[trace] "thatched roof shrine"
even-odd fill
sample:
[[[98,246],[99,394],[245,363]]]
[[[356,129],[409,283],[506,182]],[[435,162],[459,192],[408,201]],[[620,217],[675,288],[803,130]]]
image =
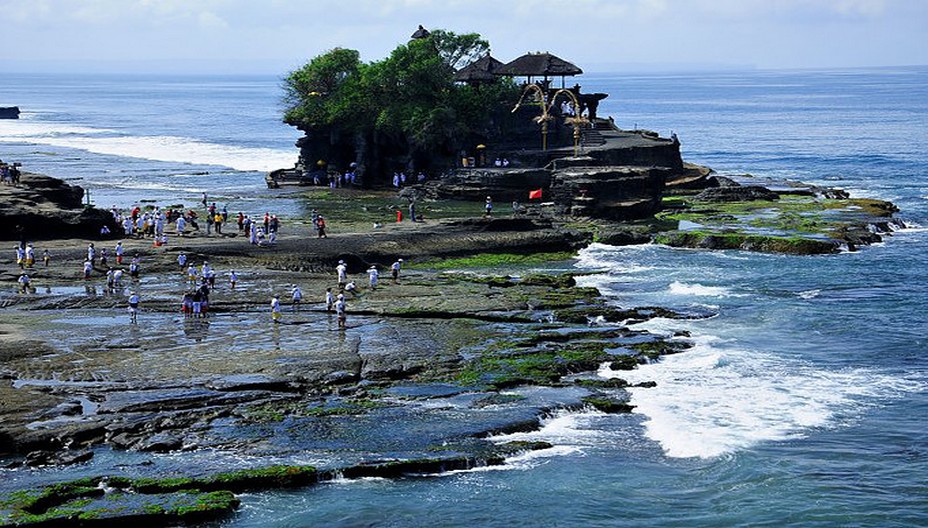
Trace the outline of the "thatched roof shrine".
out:
[[[494,58],[488,52],[485,56],[457,71],[454,76],[454,81],[475,83],[484,82],[492,82],[495,78],[495,73],[504,63]]]
[[[496,69],[495,75],[516,76],[537,77],[570,76],[584,73],[580,68],[573,64],[549,53],[528,53]]]

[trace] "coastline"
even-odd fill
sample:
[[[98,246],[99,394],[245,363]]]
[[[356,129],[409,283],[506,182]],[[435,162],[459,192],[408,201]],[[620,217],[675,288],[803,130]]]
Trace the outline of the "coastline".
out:
[[[35,268],[35,294],[5,296],[3,310],[8,314],[0,342],[4,364],[1,444],[8,467],[87,463],[100,448],[141,452],[191,452],[229,450],[260,459],[279,460],[297,446],[349,445],[344,437],[317,437],[320,428],[339,423],[359,424],[366,433],[352,435],[351,450],[369,453],[361,458],[346,457],[342,449],[325,448],[331,458],[322,471],[336,471],[381,459],[377,455],[430,467],[434,445],[456,446],[439,459],[448,464],[480,465],[496,461],[488,435],[539,428],[539,418],[556,410],[592,407],[608,412],[631,412],[624,381],[596,379],[595,372],[604,362],[617,372],[687,349],[686,335],[652,335],[627,325],[655,318],[711,318],[713,312],[681,313],[658,307],[617,307],[594,289],[576,287],[571,273],[547,273],[504,266],[504,271],[486,269],[474,255],[500,253],[527,255],[577,250],[609,234],[640,243],[642,235],[628,236],[627,225],[597,222],[563,225],[546,218],[465,217],[398,223],[318,240],[291,218],[273,247],[252,246],[243,235],[173,237],[166,247],[153,248],[148,238],[124,242],[128,254],[139,253],[143,266],[142,280],[119,293],[97,293],[103,270],[96,270],[90,291],[78,273],[88,239],[49,240],[54,259],[49,269]],[[343,259],[360,286],[366,283],[364,270],[374,263],[384,267],[399,257],[410,263],[395,285],[384,275],[380,288],[349,300],[349,329],[340,332],[319,302],[326,287],[335,287],[334,264]],[[196,264],[206,261],[223,272],[234,268],[242,281],[235,291],[220,282],[207,319],[187,320],[177,310],[185,279],[175,257],[182,251]],[[377,444],[378,422],[385,419],[421,425],[417,408],[443,401],[459,409],[457,418],[410,444],[410,432],[394,431],[408,443],[400,452]],[[273,292],[285,296],[298,283],[310,300],[298,312],[286,305],[282,325],[272,325],[266,306]],[[125,294],[136,287],[144,293],[139,324],[126,327]],[[444,272],[430,269],[427,262],[469,255],[474,268]],[[268,427],[284,439],[271,447],[264,438]],[[540,401],[529,387],[546,387],[547,395]],[[153,468],[150,478],[169,477]],[[4,283],[17,274],[6,271]],[[245,346],[239,336],[251,335]]]

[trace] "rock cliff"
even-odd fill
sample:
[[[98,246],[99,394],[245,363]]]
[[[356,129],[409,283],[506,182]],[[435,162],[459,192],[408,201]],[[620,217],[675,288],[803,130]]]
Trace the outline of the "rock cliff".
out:
[[[597,145],[585,147],[581,156],[575,156],[572,147],[543,151],[525,151],[514,153],[511,167],[458,168],[448,172],[427,186],[426,194],[432,197],[483,200],[488,195],[500,204],[515,200],[526,204],[529,190],[542,189],[541,202],[550,203],[559,215],[619,220],[646,218],[659,211],[665,183],[693,170],[684,166],[677,141],[663,138],[648,132],[617,130],[607,121],[599,120],[596,127]]]
[[[31,173],[23,173],[19,185],[0,185],[0,224],[8,227],[0,230],[0,240],[26,240],[68,238],[98,238],[102,227],[106,224],[113,233],[117,229],[109,211],[83,207],[82,203],[84,191],[81,187],[70,185],[59,179]]]

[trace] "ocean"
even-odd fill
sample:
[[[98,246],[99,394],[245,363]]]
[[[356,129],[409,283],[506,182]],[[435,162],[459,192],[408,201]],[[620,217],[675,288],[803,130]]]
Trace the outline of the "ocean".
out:
[[[556,447],[509,460],[505,466],[417,479],[340,481],[311,488],[249,495],[238,515],[220,526],[582,526],[699,527],[734,526],[893,527],[928,526],[928,285],[928,67],[874,69],[585,75],[577,79],[585,90],[610,93],[599,109],[623,128],[645,128],[679,136],[685,160],[713,167],[719,174],[782,178],[841,188],[856,196],[894,201],[906,226],[877,245],[835,255],[807,257],[672,249],[655,245],[614,247],[596,244],[582,251],[569,270],[602,272],[581,278],[582,285],[595,286],[618,305],[709,309],[719,315],[699,321],[653,320],[639,326],[656,333],[690,332],[694,348],[622,375],[630,381],[656,380],[657,388],[632,390],[632,415],[565,412],[546,417],[539,431],[498,438],[547,440]],[[282,124],[279,79],[241,76],[214,77],[25,75],[5,74],[0,87],[0,105],[19,105],[24,113],[20,121],[0,121],[0,160],[21,161],[26,169],[72,180],[88,188],[97,205],[130,205],[142,199],[195,204],[203,192],[245,202],[264,195],[262,171],[294,164],[298,132]]]

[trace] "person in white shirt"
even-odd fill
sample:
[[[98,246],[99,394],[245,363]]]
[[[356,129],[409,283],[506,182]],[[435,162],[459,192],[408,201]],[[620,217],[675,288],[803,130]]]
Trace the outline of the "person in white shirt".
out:
[[[137,317],[139,309],[140,298],[137,292],[132,292],[128,299],[128,311],[130,315],[130,319],[131,323],[137,323]]]
[[[302,299],[302,293],[300,287],[295,284],[292,289],[292,298],[293,310],[298,312]]]
[[[281,318],[281,312],[279,296],[275,294],[271,301],[270,305],[271,311],[271,315],[273,323],[279,323]]]

